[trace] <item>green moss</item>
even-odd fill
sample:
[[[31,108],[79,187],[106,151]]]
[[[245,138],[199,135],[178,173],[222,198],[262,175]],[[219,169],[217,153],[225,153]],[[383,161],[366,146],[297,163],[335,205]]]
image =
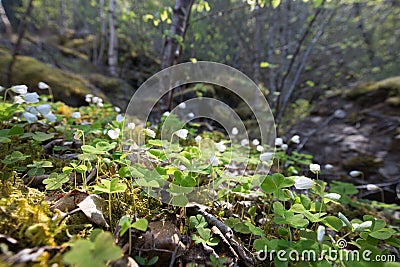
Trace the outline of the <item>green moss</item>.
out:
[[[382,162],[376,159],[375,157],[376,156],[363,154],[364,155],[359,155],[354,157],[347,160],[343,163],[345,170],[349,172],[353,170],[357,170],[363,172],[364,176],[368,176],[371,174],[375,174],[377,173],[379,168],[382,166]]]
[[[18,84],[25,84],[29,87],[31,91],[34,90],[38,91],[37,86],[38,82],[42,81],[50,85],[53,91],[56,100],[60,100],[70,105],[75,106],[84,105],[85,95],[92,92],[88,88],[88,83],[83,79],[80,76],[64,71],[43,63],[31,57],[22,56],[18,56],[13,68],[11,84],[13,85]],[[0,84],[5,85],[7,81],[7,76],[6,74],[8,65],[11,60],[11,56],[4,54],[0,54]]]
[[[392,96],[394,97],[390,97],[386,99],[386,103],[392,106],[396,107],[400,107],[400,96]]]

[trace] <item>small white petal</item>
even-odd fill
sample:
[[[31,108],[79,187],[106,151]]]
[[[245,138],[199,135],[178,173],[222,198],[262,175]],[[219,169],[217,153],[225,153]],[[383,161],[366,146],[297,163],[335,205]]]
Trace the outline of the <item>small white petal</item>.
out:
[[[136,126],[135,123],[131,122],[129,123],[128,123],[127,127],[129,128],[127,129],[133,130],[135,127]]]
[[[281,138],[276,138],[275,141],[275,146],[279,146],[283,145],[283,139]]]
[[[188,134],[188,130],[186,129],[179,129],[181,130],[177,130],[175,133],[178,137],[182,139],[186,139]]]
[[[78,119],[76,118],[81,118],[81,113],[79,112],[74,112],[71,114],[71,118]]]
[[[91,98],[91,101],[96,104],[97,103],[99,102],[99,97],[95,96]]]
[[[17,104],[21,104],[25,102],[25,100],[20,96],[15,96],[14,99],[14,103]]]
[[[4,91],[5,89],[5,87],[1,86],[0,87],[0,92]]]
[[[171,112],[167,111],[165,112],[164,112],[162,116],[168,117],[170,114],[170,113]]]
[[[147,128],[145,129],[144,130],[145,135],[149,136],[150,137],[155,138],[156,134],[153,130]]]
[[[245,139],[241,140],[241,145],[244,146],[248,146],[249,144],[249,140],[248,139]]]
[[[196,143],[201,143],[199,142],[203,139],[202,138],[199,134],[198,137],[197,135],[195,139]]]
[[[333,168],[334,166],[330,164],[327,164],[323,167],[327,170],[329,170]]]
[[[119,122],[121,122],[125,120],[125,117],[123,115],[119,114],[116,116],[116,121]]]
[[[233,127],[231,132],[233,136],[234,135],[237,135],[239,131],[238,130],[236,127]]]
[[[39,105],[35,108],[43,115],[49,114],[51,110],[51,106],[48,104],[41,104],[43,105]]]
[[[310,164],[309,169],[310,167],[310,171],[313,171],[311,172],[316,173],[320,171],[320,165],[318,164]]]
[[[194,113],[193,114],[192,112],[188,114],[188,116],[189,118],[193,118],[195,116]]]
[[[37,116],[29,112],[24,112],[23,115],[25,118],[29,123],[33,123],[37,121],[38,120]]]
[[[12,86],[11,89],[14,92],[21,95],[25,95],[27,93],[28,87],[25,85],[14,85],[16,86]]]
[[[299,144],[300,143],[300,139],[299,135],[295,135],[289,140],[292,142],[296,144]]]
[[[328,193],[324,195],[324,199],[325,198],[335,201],[338,201],[341,197],[341,195],[337,193]]]
[[[121,109],[117,106],[114,107],[115,112],[120,113],[121,111]]]
[[[55,122],[56,120],[56,116],[54,114],[50,113],[46,114],[44,116],[47,120],[51,122]]]
[[[178,107],[182,109],[185,109],[186,107],[186,103],[183,102],[178,105]]]
[[[294,185],[296,189],[301,190],[309,189],[311,188],[313,184],[313,180],[307,177],[303,176],[295,176],[295,185]]]
[[[49,85],[43,82],[39,82],[38,84],[38,88],[42,90],[47,89],[49,89]]]
[[[214,155],[212,155],[209,160],[211,161],[209,162],[213,165],[211,166],[218,166],[219,164],[220,163],[218,158]]]
[[[285,151],[286,150],[288,149],[288,145],[286,144],[282,144],[281,146],[281,150]]]
[[[25,101],[28,103],[38,103],[39,101],[39,95],[35,92],[33,93],[26,93],[24,96]]]
[[[224,152],[226,150],[226,146],[222,143],[224,142],[218,142],[220,143],[216,143],[216,145],[217,149],[221,152]]]
[[[272,160],[274,154],[270,152],[268,152],[260,154],[260,161],[265,162],[271,160]]]
[[[355,177],[361,176],[362,174],[362,172],[357,170],[352,170],[354,171],[350,171],[349,174],[350,176],[354,178]]]
[[[380,190],[380,187],[376,186],[378,185],[371,184],[367,184],[367,190],[369,191],[373,191]]]
[[[319,243],[322,243],[324,239],[325,235],[325,227],[321,225],[320,225],[317,230],[317,239]]]
[[[97,107],[101,107],[100,108],[104,106],[102,102],[98,102],[97,105]]]
[[[256,146],[260,144],[260,143],[258,139],[254,139],[252,142],[253,145]]]
[[[85,98],[91,98],[89,99],[93,98],[93,94],[87,94],[86,93]]]
[[[257,145],[256,149],[259,153],[260,152],[264,151],[264,147],[260,145]]]
[[[108,130],[107,132],[108,136],[112,139],[116,139],[118,138],[120,133],[120,129],[118,128],[114,129],[116,130]]]

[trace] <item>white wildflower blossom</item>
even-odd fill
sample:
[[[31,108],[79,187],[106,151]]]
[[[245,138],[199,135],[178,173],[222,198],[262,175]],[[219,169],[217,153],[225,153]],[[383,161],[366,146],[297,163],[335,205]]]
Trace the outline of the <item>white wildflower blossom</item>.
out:
[[[240,142],[242,146],[248,146],[249,144],[249,140],[247,139],[242,139],[244,140],[240,140],[242,141]]]
[[[320,172],[320,165],[318,164],[313,164],[313,163],[309,165],[310,172],[311,170],[313,173],[317,173]]]
[[[373,191],[380,190],[380,187],[376,185],[372,184],[367,184],[367,187],[366,187],[368,191]]]
[[[14,85],[16,86],[12,86],[11,89],[14,92],[21,95],[25,95],[27,93],[28,87],[25,85]]]
[[[116,121],[119,122],[121,122],[125,120],[125,117],[123,115],[119,114],[116,116]]]
[[[256,149],[259,153],[260,152],[264,151],[264,147],[260,145],[257,145]]]
[[[203,138],[199,135],[198,134],[195,138],[196,143],[200,143],[200,142],[202,139]]]
[[[42,90],[49,89],[50,88],[49,85],[44,82],[39,82],[38,84],[38,88]]]
[[[300,136],[299,135],[295,135],[289,140],[292,142],[296,144],[299,144],[300,142]]]
[[[281,146],[281,150],[286,151],[288,149],[288,145],[286,144],[282,144]]]
[[[337,193],[328,193],[324,195],[324,199],[325,198],[335,201],[338,201],[341,197],[341,195]]]
[[[179,129],[181,130],[177,130],[175,133],[178,137],[185,140],[186,139],[188,134],[188,130],[186,129]]]
[[[0,87],[0,92],[4,91],[5,89],[5,87],[1,86]]]
[[[313,184],[313,180],[307,177],[303,176],[295,176],[295,183],[294,185],[296,189],[301,190],[309,189],[311,188]]]
[[[260,143],[258,139],[254,139],[253,138],[252,143],[254,146],[258,146]]]
[[[96,104],[100,102],[99,99],[102,99],[96,96],[95,96],[91,98],[92,103]]]
[[[325,164],[324,168],[327,170],[333,169],[334,166],[330,164]]]
[[[231,131],[232,135],[237,135],[238,133],[239,132],[237,127],[233,127]]]
[[[186,107],[186,103],[183,102],[178,105],[178,107],[182,109],[185,109]]]
[[[43,105],[39,105],[35,108],[43,115],[49,114],[51,111],[51,106],[48,104],[41,104]]]
[[[317,239],[319,243],[322,243],[324,239],[325,235],[325,231],[326,231],[324,226],[320,225],[319,224],[317,231]]]
[[[260,158],[259,156],[261,162],[265,162],[271,160],[272,160],[274,154],[270,152],[268,152],[260,154]]]
[[[275,141],[275,146],[279,146],[283,145],[283,139],[281,138],[276,138]]]
[[[349,172],[349,175],[354,178],[362,175],[362,172],[357,170],[353,170]]]
[[[167,111],[165,112],[164,112],[162,116],[168,117],[170,114],[170,113],[171,112]]]
[[[47,113],[49,114],[45,114],[44,116],[47,120],[51,122],[55,122],[56,120],[56,115],[55,115],[51,113]]]
[[[216,143],[217,150],[218,149],[221,153],[225,151],[227,147],[224,145],[222,141],[218,143]]]
[[[79,112],[74,112],[71,114],[71,118],[72,118],[76,119],[81,118],[81,113]]]
[[[97,104],[97,108],[98,107],[102,108],[104,105],[102,102],[98,102]]]
[[[214,166],[218,166],[220,162],[218,158],[214,155],[212,155],[209,160],[210,160],[211,165]]]
[[[145,135],[146,135],[152,138],[155,138],[156,134],[153,130],[147,128],[145,129],[144,130]]]
[[[33,123],[37,121],[38,119],[36,115],[29,112],[24,112],[23,115],[25,118],[29,123]]]
[[[120,129],[118,128],[117,128],[113,130],[108,130],[107,132],[108,136],[112,139],[116,139],[118,138],[120,133]]]
[[[191,111],[188,115],[189,118],[194,118],[195,114],[192,112]]]
[[[128,129],[133,130],[135,127],[136,126],[134,122],[131,122],[127,124]]]
[[[14,99],[14,103],[17,104],[21,104],[25,102],[24,98],[20,96],[15,96]]]
[[[120,108],[117,106],[114,107],[115,112],[120,113],[121,112],[121,108]]]
[[[25,101],[28,103],[38,103],[39,101],[39,95],[35,92],[33,93],[26,93],[24,96]]]

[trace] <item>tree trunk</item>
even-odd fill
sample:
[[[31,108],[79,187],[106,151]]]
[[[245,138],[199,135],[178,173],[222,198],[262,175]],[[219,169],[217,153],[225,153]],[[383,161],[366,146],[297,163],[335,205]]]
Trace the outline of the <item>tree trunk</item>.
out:
[[[118,44],[117,33],[117,28],[115,16],[116,3],[115,0],[110,0],[109,5],[109,38],[108,57],[109,71],[112,76],[117,76],[118,74],[118,57],[117,48]]]
[[[66,20],[65,16],[66,6],[65,0],[60,0],[59,13],[60,11],[59,24],[59,33],[62,40],[63,40],[66,34],[66,24],[65,20]]]
[[[13,50],[12,59],[8,66],[7,71],[7,87],[11,87],[12,73],[12,68],[15,63],[16,59],[16,57],[20,49],[21,43],[26,30],[27,22],[28,18],[29,18],[33,8],[33,0],[30,0],[27,7],[25,12],[21,20],[18,30],[18,38]]]
[[[173,65],[182,53],[182,48],[180,44],[177,39],[178,36],[183,42],[188,25],[192,6],[195,0],[177,0],[173,12],[173,17],[172,22],[171,31],[170,35],[166,36],[163,49],[162,61],[161,68],[164,69]],[[167,106],[169,110],[172,104],[173,92],[172,90],[168,92],[168,102]]]
[[[100,30],[100,34],[99,39],[100,43],[99,52],[97,58],[97,62],[94,63],[97,64],[98,64],[102,62],[105,49],[106,37],[106,26],[105,7],[105,0],[100,0],[100,25],[101,23]]]
[[[1,25],[4,26],[4,31],[7,37],[9,38],[11,36],[12,32],[12,28],[9,20],[6,14],[5,10],[1,1],[0,2],[0,17]]]

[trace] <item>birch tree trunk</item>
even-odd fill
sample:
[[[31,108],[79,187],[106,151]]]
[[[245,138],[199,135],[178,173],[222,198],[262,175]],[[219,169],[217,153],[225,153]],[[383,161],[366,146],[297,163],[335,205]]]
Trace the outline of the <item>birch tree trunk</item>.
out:
[[[0,2],[0,18],[1,24],[4,28],[4,31],[7,37],[10,37],[12,33],[12,29],[11,24],[6,14],[5,10],[1,1]]]
[[[112,76],[117,76],[118,74],[118,56],[117,49],[118,45],[117,32],[117,28],[115,16],[116,2],[115,0],[110,0],[109,3],[109,40],[108,55],[108,59],[109,71]]]

